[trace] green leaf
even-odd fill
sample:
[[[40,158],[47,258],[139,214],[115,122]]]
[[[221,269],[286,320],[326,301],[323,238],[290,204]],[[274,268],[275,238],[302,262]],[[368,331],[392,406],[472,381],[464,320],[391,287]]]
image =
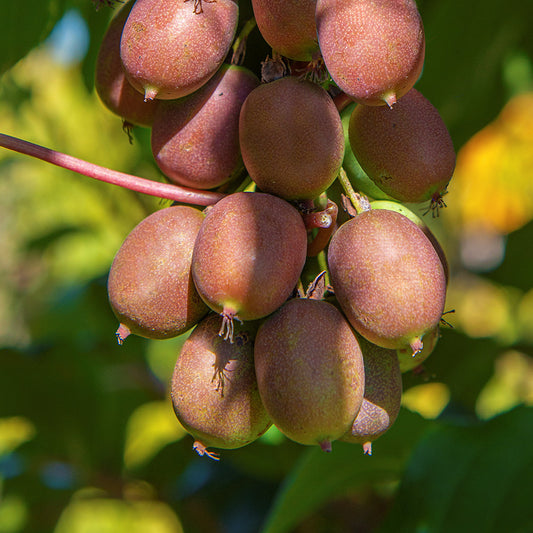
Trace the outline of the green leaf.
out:
[[[518,0],[503,3],[499,0],[477,0],[466,2],[460,0],[426,1],[420,5],[427,40],[424,70],[417,87],[440,111],[449,129],[457,149],[469,138],[496,116],[508,97],[503,81],[503,66],[512,51],[523,50],[527,53],[532,53],[531,32],[529,21],[533,19],[533,2]]]
[[[63,13],[63,0],[24,0],[23,7],[20,2],[12,1],[3,2],[2,13],[0,20],[0,48],[2,52],[0,58],[0,76],[46,38]]]
[[[410,387],[424,383],[429,375],[433,381],[446,384],[450,390],[450,402],[457,408],[466,413],[474,414],[478,395],[494,373],[494,361],[502,351],[502,346],[490,338],[474,339],[458,331],[443,327],[441,332],[442,336],[436,346],[434,351],[423,364],[425,371],[422,375],[412,372],[404,374],[403,379],[404,391]],[[448,319],[453,323],[453,315]]]
[[[531,510],[531,480],[533,476],[533,456],[531,446],[533,438],[533,408],[520,407],[485,423],[466,427],[446,425],[435,426],[421,441],[411,458],[394,504],[379,533],[399,532],[464,533],[528,532],[533,530],[533,514]]]
[[[268,516],[262,533],[279,533],[288,532],[306,516],[337,496],[351,490],[378,483],[398,480],[411,451],[421,434],[431,423],[408,411],[402,410],[394,426],[373,445],[373,456],[365,456],[361,446],[340,442],[333,442],[333,452],[327,455],[317,447],[306,452],[281,489]]]

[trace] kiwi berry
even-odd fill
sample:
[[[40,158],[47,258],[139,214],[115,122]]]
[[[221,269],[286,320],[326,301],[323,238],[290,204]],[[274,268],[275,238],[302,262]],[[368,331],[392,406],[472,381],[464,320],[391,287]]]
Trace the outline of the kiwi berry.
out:
[[[204,2],[200,11],[189,2],[160,0],[136,0],[126,22],[122,33],[120,53],[127,77],[132,85],[143,94],[146,100],[159,99],[176,99],[191,93],[201,87],[218,70],[230,49],[236,30],[239,12],[237,3],[232,0],[218,0],[214,2]]]
[[[175,206],[162,209],[153,213],[139,223],[128,235],[115,256],[109,273],[107,286],[110,305],[120,324],[116,334],[120,345],[130,333],[153,339],[162,339],[177,336],[192,328],[208,311],[208,307],[202,301],[195,288],[191,275],[191,265],[194,242],[204,218],[203,212],[189,206]]]
[[[227,342],[218,335],[219,327],[219,317],[211,313],[197,325],[182,346],[174,370],[171,383],[171,395],[174,411],[181,424],[195,439],[193,447],[201,455],[205,454],[216,459],[218,455],[207,450],[208,447],[231,449],[242,447],[254,441],[268,429],[271,423],[262,403],[258,390],[254,367],[253,348],[257,324],[250,322],[245,325],[235,324],[234,343]]]
[[[349,139],[354,154],[364,170],[380,189],[398,201],[416,203],[430,201],[438,207],[454,171],[456,158],[453,142],[446,126],[437,109],[417,89],[412,89],[390,109],[385,107],[356,106],[351,116],[349,126]]]
[[[422,20],[414,0],[317,0],[316,17],[318,39],[322,56],[329,73],[340,89],[356,101],[371,106],[387,104],[391,107],[415,84],[422,70],[425,52],[425,40]]]
[[[302,218],[297,209],[284,200],[270,194],[255,192],[239,192],[226,196],[208,210],[195,242],[192,263],[192,275],[199,294],[209,307],[221,315],[223,319],[221,333],[231,339],[233,319],[241,321],[258,319],[266,316],[281,306],[294,290],[306,260],[307,234]]]
[[[152,152],[157,165],[170,181],[179,185],[203,189],[208,189],[217,187],[227,182],[244,169],[240,151],[238,129],[240,109],[246,97],[259,83],[258,77],[246,68],[233,65],[224,64],[206,84],[189,96],[173,100],[161,101],[153,121],[151,137]]]
[[[145,102],[142,94],[131,86],[126,78],[120,55],[120,41],[123,28],[127,18],[135,2],[131,0],[118,10],[118,12],[112,19],[101,42],[96,61],[95,72],[95,89],[104,106],[113,113],[121,117],[127,123],[147,127],[152,125],[157,102],[153,101]]]
[[[359,337],[359,342],[363,356],[365,377],[364,394],[361,408],[349,431],[338,440],[363,444],[364,454],[372,455],[372,442],[385,433],[395,422],[400,410],[402,394],[402,381],[399,362],[396,351],[377,346]]]
[[[364,368],[360,347],[355,334],[341,312],[333,305],[323,300],[303,298],[294,298],[285,303],[282,307],[263,322],[257,333],[254,352],[256,373],[259,390],[264,406],[275,425],[289,438],[304,445],[318,445],[325,451],[331,451],[331,443],[346,433],[351,426],[361,407],[364,389]]]
[[[265,41],[271,46],[274,51],[290,59],[301,61],[309,61],[319,52],[316,31],[315,11],[316,7],[316,0],[252,0],[253,11],[258,28]]]
[[[314,199],[327,189],[335,179],[341,166],[344,153],[344,138],[340,115],[327,91],[313,82],[291,76],[287,76],[259,86],[249,94],[241,109],[239,129],[240,145],[245,166],[253,180],[261,190],[289,200]]]
[[[332,237],[328,251],[328,259],[331,281],[336,297],[346,316],[356,331],[368,340],[379,346],[392,349],[410,348],[414,354],[423,348],[423,335],[438,325],[443,313],[446,293],[446,281],[443,266],[432,244],[416,224],[400,213],[388,210],[372,209],[363,212],[341,225]]]

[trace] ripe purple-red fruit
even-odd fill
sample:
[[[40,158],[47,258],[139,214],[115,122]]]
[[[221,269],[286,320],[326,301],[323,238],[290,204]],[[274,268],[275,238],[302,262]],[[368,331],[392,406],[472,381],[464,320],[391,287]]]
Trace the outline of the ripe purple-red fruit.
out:
[[[423,348],[423,336],[440,322],[444,309],[446,290],[446,279],[442,264],[432,244],[416,224],[403,215],[395,211],[371,209],[363,212],[340,226],[331,239],[328,251],[328,259],[331,281],[336,297],[346,316],[357,332],[374,344],[390,349],[410,348],[413,354]]]
[[[224,184],[243,169],[238,133],[239,116],[242,104],[250,91],[259,85],[259,79],[249,70],[243,67],[224,64],[206,84],[191,95],[174,100],[161,101],[152,126],[151,142],[152,152],[156,163],[170,181],[179,185],[202,189],[210,189]]]
[[[305,445],[320,445],[323,450],[331,452],[331,442],[342,436],[348,431],[360,409],[364,390],[364,368],[360,347],[355,334],[341,312],[333,305],[325,301],[305,298],[296,298],[288,301],[262,324],[257,334],[255,346],[255,366],[259,390],[264,406],[275,425],[291,439]]]
[[[379,188],[392,197],[402,202],[422,202],[428,200],[438,201],[445,192],[454,170],[456,158],[453,142],[446,126],[437,109],[417,89],[412,89],[391,108],[381,107],[356,106],[350,118],[349,133],[350,144],[354,154],[363,169]]]
[[[193,447],[201,455],[205,454],[216,459],[216,455],[205,449],[209,447],[232,449],[244,446],[255,440],[267,430],[271,423],[260,398],[255,375],[253,353],[254,339],[257,326],[253,323],[235,326],[234,342],[230,343],[218,336],[219,316],[211,314],[201,321],[186,340],[181,350],[174,369],[171,386],[171,395],[175,414],[183,426],[195,439]]]
[[[204,219],[203,213],[197,209],[187,206],[174,206],[157,211],[140,222],[125,239],[114,259],[108,277],[108,294],[111,307],[120,322],[117,337],[120,345],[130,333],[153,339],[170,338],[184,333],[196,324],[209,311],[196,291],[191,275],[191,265],[193,249],[197,234]]]
[[[232,44],[238,21],[238,5],[232,0],[218,0],[214,2],[205,2],[200,13],[191,2],[159,0],[136,0],[124,27],[121,39],[121,57],[127,77],[132,85],[143,94],[146,100],[158,99],[176,99],[191,93],[199,88],[218,70],[225,58]]]
[[[318,85],[309,81],[288,76],[269,83],[263,84],[252,91],[244,102],[241,112],[239,129],[241,150],[245,166],[253,180],[261,190],[289,200],[314,199],[327,189],[336,178],[342,163],[344,152],[344,140],[342,124],[339,113],[327,91]]]
[[[297,209],[284,200],[268,194],[239,192],[225,197],[209,209],[196,239],[192,261],[192,275],[199,294],[207,305],[223,317],[223,331],[230,338],[233,319],[253,320],[267,316],[281,306],[294,290],[306,260],[307,234],[302,218]]]
[[[328,71],[335,82],[343,91],[355,100],[366,105],[385,105],[392,106],[415,84],[422,70],[425,52],[425,39],[422,21],[414,0],[317,0],[316,18],[318,38],[321,52]]]

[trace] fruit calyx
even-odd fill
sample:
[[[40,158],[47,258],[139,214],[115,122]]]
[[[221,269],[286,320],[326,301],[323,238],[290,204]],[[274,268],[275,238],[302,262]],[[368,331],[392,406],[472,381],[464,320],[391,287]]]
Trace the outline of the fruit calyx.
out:
[[[128,327],[121,323],[118,328],[116,332],[117,341],[119,345],[123,345],[123,344],[127,337],[131,334],[131,330]]]
[[[203,456],[205,455],[216,461],[220,461],[220,457],[218,453],[210,451],[207,448],[204,444],[197,440],[193,442],[193,449],[197,452],[199,456]]]
[[[332,445],[331,440],[327,439],[325,439],[319,443],[320,448],[325,452],[330,453],[332,452]]]
[[[237,316],[235,309],[229,307],[225,307],[220,315],[222,318],[222,322],[221,327],[218,334],[225,340],[229,340],[230,344],[234,342],[233,333],[234,335],[234,325],[233,320],[236,319],[242,324],[242,320]]]

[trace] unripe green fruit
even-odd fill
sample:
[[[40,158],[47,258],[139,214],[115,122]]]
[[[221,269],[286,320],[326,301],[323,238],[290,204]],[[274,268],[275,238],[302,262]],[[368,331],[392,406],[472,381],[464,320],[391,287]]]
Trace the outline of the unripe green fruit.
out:
[[[112,20],[101,42],[95,66],[95,89],[101,101],[110,111],[124,119],[128,123],[141,126],[150,127],[153,121],[157,102],[144,102],[143,95],[133,88],[126,78],[120,55],[120,41],[123,28],[130,11],[135,1],[130,1],[122,7]]]
[[[120,322],[117,337],[120,345],[130,333],[153,339],[162,339],[177,336],[189,330],[209,311],[196,291],[191,275],[191,265],[193,249],[197,234],[204,219],[203,213],[197,209],[187,206],[174,206],[157,211],[140,222],[125,239],[114,259],[108,277],[108,294],[111,307]]]
[[[420,229],[406,217],[395,211],[373,209],[361,213],[339,227],[331,239],[328,251],[328,260],[331,282],[337,299],[349,321],[359,334],[379,346],[394,349],[411,347],[413,353],[422,349],[422,337],[439,323],[444,309],[446,290],[446,280],[441,262],[431,243]]]
[[[268,315],[281,306],[294,290],[306,260],[307,234],[302,218],[298,211],[286,201],[268,194],[239,192],[225,197],[209,209],[195,243],[192,264],[192,275],[199,293],[210,308],[221,314],[228,328],[226,332],[230,337],[233,318],[240,320],[254,320]]]
[[[191,2],[160,0],[136,0],[124,27],[121,40],[121,56],[127,77],[132,85],[143,94],[146,100],[159,99],[176,99],[191,93],[199,88],[211,78],[222,64],[232,44],[238,21],[238,5],[232,0],[218,0],[214,2],[204,2],[202,12],[197,12]]]
[[[362,444],[365,454],[372,455],[372,442],[385,433],[394,424],[400,411],[402,392],[402,381],[399,363],[396,351],[379,347],[360,338],[359,342],[363,355],[365,378],[364,395],[361,408],[348,433],[341,437],[342,441]]]
[[[297,61],[310,61],[318,51],[315,16],[316,0],[252,0],[253,11],[258,28],[266,42],[277,52],[283,56]]]
[[[317,84],[294,77],[288,76],[269,83],[263,84],[252,91],[244,102],[241,112],[239,130],[241,151],[244,163],[252,179],[261,190],[289,200],[314,199],[327,189],[335,179],[341,166],[344,152],[344,138],[340,116],[329,94]]]
[[[387,104],[391,106],[415,84],[421,72],[424,60],[425,44],[424,32],[421,18],[414,0],[317,0],[316,20],[319,45],[326,66],[332,78],[343,91],[355,100],[366,105],[376,106]]]
[[[212,452],[206,452],[207,447],[230,449],[242,447],[254,441],[267,430],[271,423],[260,398],[255,375],[253,353],[254,339],[257,326],[253,323],[242,325],[235,325],[234,342],[230,343],[218,335],[220,321],[218,316],[212,314],[203,319],[193,331],[183,345],[174,369],[171,386],[171,395],[175,414],[182,425],[195,439],[194,447],[198,453],[217,458]]]
[[[263,403],[273,422],[283,433],[293,440],[305,445],[319,445],[326,451],[331,451],[331,442],[346,433],[350,427],[361,406],[364,386],[364,371],[362,355],[356,336],[340,311],[331,304],[320,300],[296,298],[288,301],[259,327],[255,344],[255,366],[259,390]]]
[[[393,108],[379,107],[357,106],[351,115],[349,127],[350,143],[354,154],[364,170],[377,186],[392,197],[402,202],[422,202],[428,200],[438,201],[445,192],[454,170],[456,158],[452,140],[444,122],[437,110],[419,91],[412,89],[395,104]]]
[[[224,64],[206,84],[189,96],[174,100],[161,101],[152,126],[151,145],[155,161],[161,170],[173,183],[198,189],[210,189],[224,184],[244,168],[240,151],[238,132],[239,116],[242,104],[251,90],[259,85],[259,79],[250,71],[242,67]]]

